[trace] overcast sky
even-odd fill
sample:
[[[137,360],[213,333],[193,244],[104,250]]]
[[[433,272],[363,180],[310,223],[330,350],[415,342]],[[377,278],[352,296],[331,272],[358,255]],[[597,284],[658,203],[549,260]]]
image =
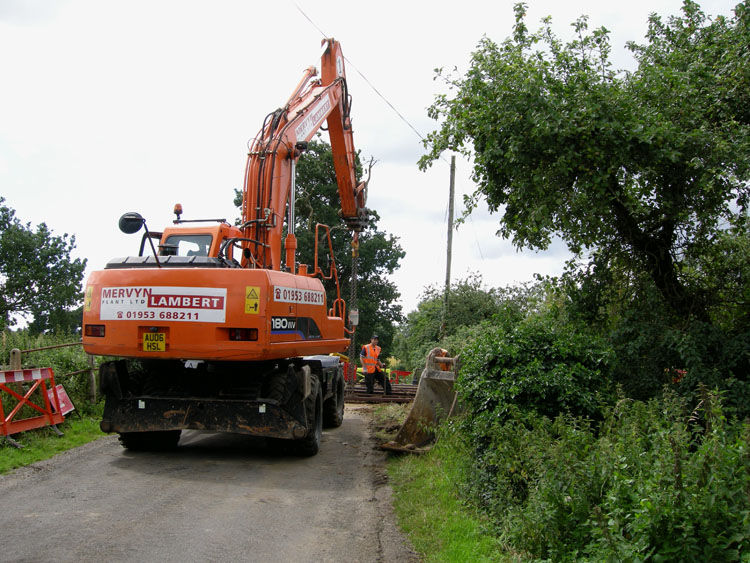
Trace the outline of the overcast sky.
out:
[[[266,114],[284,104],[307,66],[320,66],[320,41],[324,34],[340,40],[346,60],[356,146],[365,158],[376,158],[367,204],[381,215],[380,228],[397,236],[407,256],[393,278],[401,293],[405,313],[414,309],[425,286],[444,283],[450,154],[423,174],[415,164],[424,151],[419,137],[438,127],[425,112],[442,86],[434,80],[436,67],[467,69],[470,55],[483,35],[500,42],[512,32],[513,0],[445,2],[380,0],[376,2],[309,0],[262,2],[234,0],[191,1],[187,0],[0,0],[0,194],[23,222],[46,223],[55,233],[76,235],[76,256],[88,259],[88,271],[101,268],[110,258],[137,253],[139,238],[119,233],[117,220],[124,211],[141,212],[155,231],[171,222],[173,203],[182,202],[185,219],[224,217],[233,222],[238,213],[233,206],[234,189],[242,186],[248,139],[254,138]],[[532,279],[534,273],[558,275],[568,254],[560,247],[544,253],[517,252],[509,242],[495,237],[499,217],[478,211],[453,235],[453,280],[479,271],[488,287],[499,287]],[[549,14],[559,35],[569,37],[570,23],[585,13],[592,28],[604,26],[611,31],[615,67],[633,67],[624,43],[643,40],[649,13],[677,14],[682,1],[528,0],[530,28]],[[473,192],[469,164],[459,159],[456,180],[458,214],[463,194]],[[708,15],[730,15],[736,1],[715,0],[699,2]]]

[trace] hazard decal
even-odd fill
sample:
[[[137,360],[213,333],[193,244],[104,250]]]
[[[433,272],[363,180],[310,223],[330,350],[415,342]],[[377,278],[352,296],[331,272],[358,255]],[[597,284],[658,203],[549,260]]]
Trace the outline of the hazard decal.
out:
[[[91,311],[91,309],[93,298],[93,287],[87,286],[85,294],[84,309],[85,313]]]
[[[245,308],[244,310],[245,314],[259,314],[260,292],[260,287],[256,286],[246,286],[245,297]]]

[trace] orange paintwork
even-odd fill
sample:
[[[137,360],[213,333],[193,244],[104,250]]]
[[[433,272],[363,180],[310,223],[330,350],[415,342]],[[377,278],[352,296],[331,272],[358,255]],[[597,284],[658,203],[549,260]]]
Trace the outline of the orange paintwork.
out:
[[[84,308],[84,347],[87,353],[96,355],[191,360],[230,361],[269,360],[345,351],[350,341],[345,336],[343,299],[328,305],[321,280],[310,276],[322,273],[316,264],[311,275],[301,268],[297,275],[294,255],[297,242],[293,234],[287,236],[285,266],[290,272],[282,271],[282,231],[293,182],[293,168],[303,146],[325,124],[329,132],[341,202],[342,216],[352,230],[360,231],[366,222],[365,185],[356,181],[354,148],[343,57],[339,43],[326,38],[321,63],[321,79],[314,79],[318,72],[310,66],[284,107],[269,115],[249,151],[243,192],[242,225],[189,226],[184,223],[164,230],[161,244],[172,234],[213,235],[207,259],[217,259],[223,239],[239,237],[243,255],[231,255],[231,245],[222,264],[227,267],[187,267],[167,263],[161,267],[107,269],[93,273],[88,280]],[[257,340],[230,341],[230,329],[257,329]],[[104,336],[86,336],[86,325],[104,325]]]
[[[340,197],[342,218],[357,232],[366,221],[365,200],[365,185],[355,180],[355,152],[349,108],[350,102],[346,85],[344,59],[339,43],[332,39],[324,39],[325,50],[321,60],[321,79],[313,79],[318,74],[314,67],[308,68],[284,107],[269,115],[251,145],[247,163],[244,187],[242,214],[246,237],[258,242],[244,244],[253,253],[252,264],[276,270],[281,268],[282,246],[282,231],[286,206],[292,184],[293,166],[301,154],[296,143],[310,141],[321,127],[326,123],[331,143]]]
[[[295,288],[302,292],[324,292],[319,279],[260,269],[199,268],[177,269],[145,268],[141,269],[105,270],[92,273],[87,284],[87,310],[84,311],[84,324],[105,324],[105,338],[83,336],[84,348],[88,354],[127,357],[145,357],[238,361],[276,359],[344,351],[350,342],[344,336],[344,322],[342,318],[329,317],[325,301],[320,305],[276,301],[273,294],[274,288]],[[122,301],[120,310],[124,315],[137,313],[141,296],[135,297],[135,288],[203,288],[226,289],[225,322],[205,322],[189,319],[177,321],[159,317],[174,313],[174,309],[159,310],[152,308],[140,311],[147,316],[153,311],[155,318],[101,320],[103,288],[129,288],[132,294],[113,299]],[[273,318],[314,318],[322,338],[305,340],[297,333],[273,334],[271,324]],[[143,332],[166,332],[166,352],[152,352],[143,351]],[[229,341],[229,328],[258,328],[258,341]],[[247,287],[258,288],[257,312],[245,312]]]

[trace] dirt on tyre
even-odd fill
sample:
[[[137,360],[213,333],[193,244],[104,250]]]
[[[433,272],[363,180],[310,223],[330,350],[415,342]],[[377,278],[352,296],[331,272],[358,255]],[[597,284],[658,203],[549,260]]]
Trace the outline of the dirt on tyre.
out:
[[[343,422],[344,414],[345,384],[342,371],[338,370],[334,384],[334,394],[323,403],[323,424],[325,428],[337,428],[341,426]]]
[[[306,436],[300,440],[294,441],[294,450],[297,455],[309,457],[315,455],[319,452],[322,435],[323,419],[323,408],[322,391],[317,376],[311,374],[311,393],[305,403],[306,415],[307,420],[312,420],[313,423]]]

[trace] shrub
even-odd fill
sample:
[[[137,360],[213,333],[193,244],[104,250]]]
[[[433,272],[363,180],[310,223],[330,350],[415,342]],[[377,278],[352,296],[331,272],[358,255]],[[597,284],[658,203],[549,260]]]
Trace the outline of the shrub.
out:
[[[459,382],[460,396],[480,427],[487,427],[498,421],[503,422],[514,407],[524,411],[532,411],[551,418],[565,412],[588,417],[600,417],[600,405],[610,386],[608,369],[612,354],[603,339],[569,323],[560,323],[550,314],[537,314],[515,324],[489,327],[465,348]]]
[[[394,353],[398,359],[398,368],[422,373],[428,351],[436,347],[446,348],[452,356],[459,354],[474,334],[493,324],[513,324],[534,313],[546,297],[548,283],[544,281],[501,288],[484,289],[481,276],[472,273],[466,279],[454,282],[449,293],[449,304],[447,315],[443,317],[445,292],[434,286],[426,288],[417,309],[408,315],[407,322],[401,329],[395,342]]]
[[[687,401],[668,389],[662,398],[644,402],[623,399],[607,412],[601,425],[595,427],[589,420],[564,414],[552,420],[534,413],[511,409],[505,421],[484,432],[485,444],[479,448],[470,484],[473,498],[491,514],[501,540],[529,558],[562,561],[723,561],[746,560],[750,557],[750,421],[734,422],[725,417],[719,393],[709,393],[704,389],[699,407],[689,410]]]

